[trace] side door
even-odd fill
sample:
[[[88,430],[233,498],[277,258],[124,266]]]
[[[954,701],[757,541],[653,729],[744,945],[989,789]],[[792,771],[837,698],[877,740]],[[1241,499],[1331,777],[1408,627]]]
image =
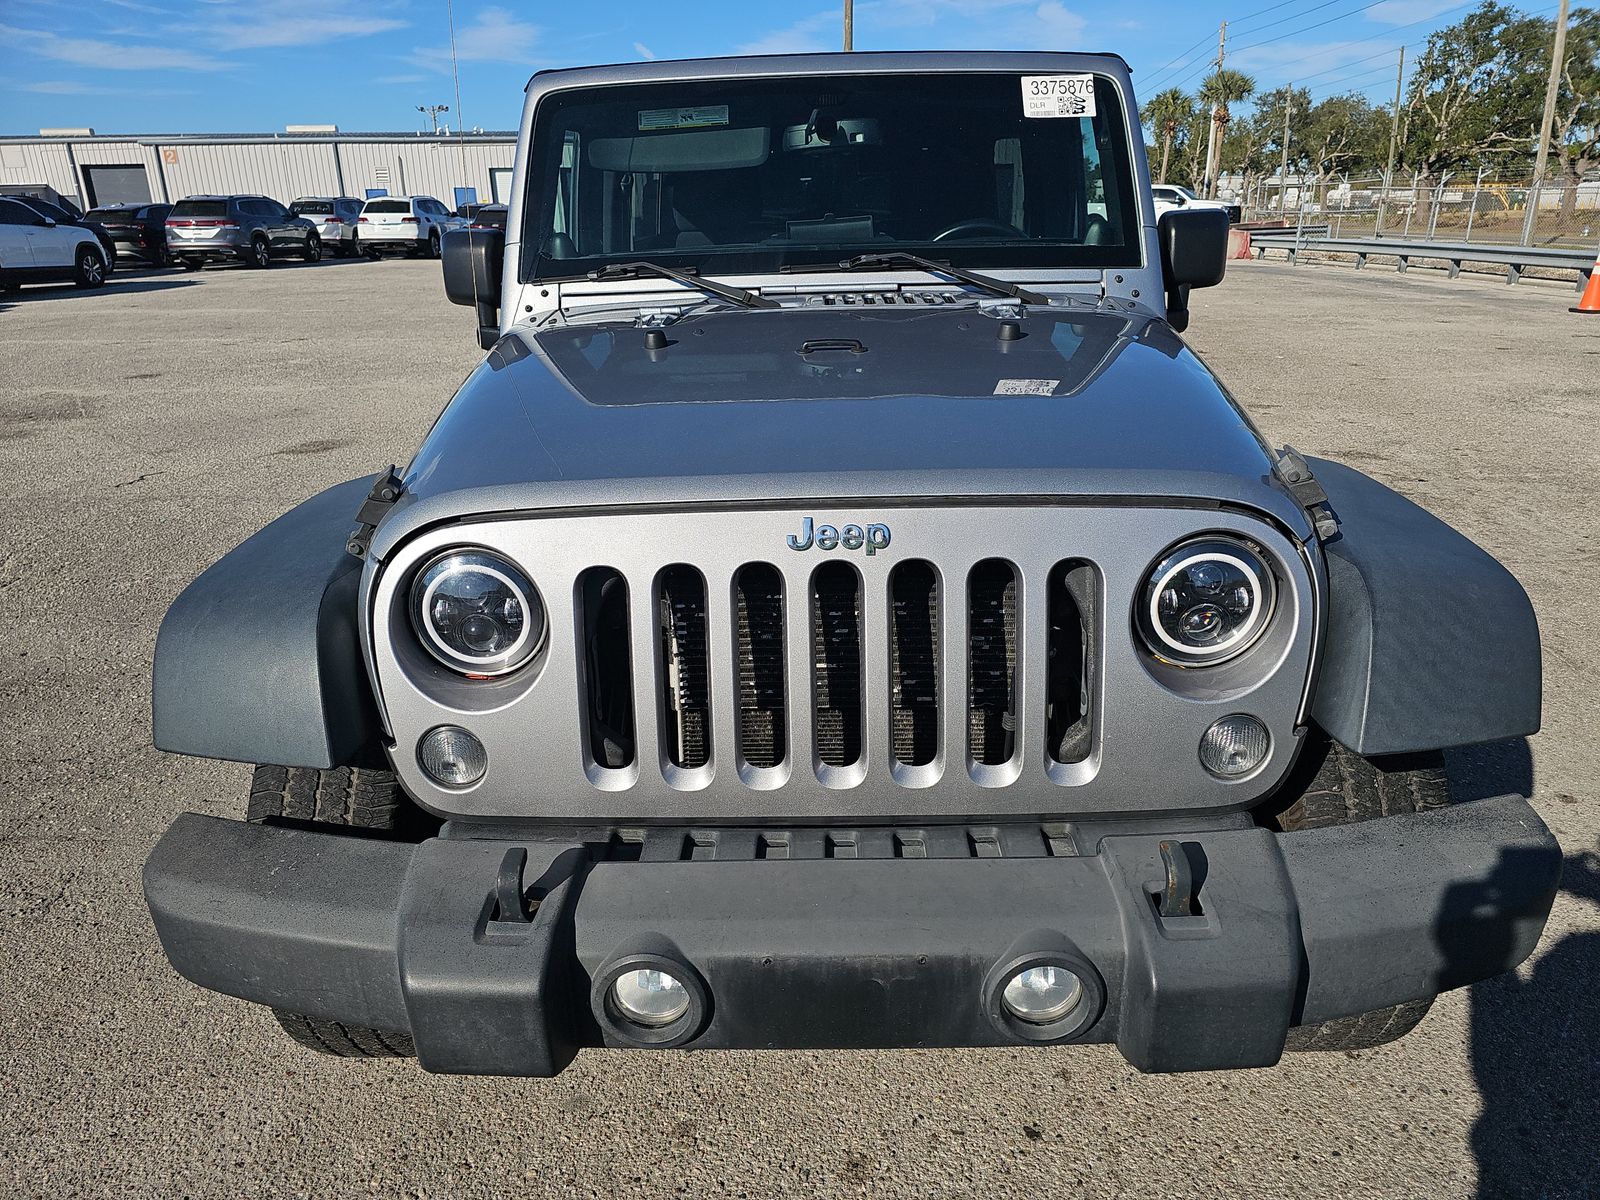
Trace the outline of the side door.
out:
[[[259,209],[268,228],[272,246],[275,252],[290,252],[299,250],[301,241],[301,231],[294,223],[293,215],[283,206],[270,199],[260,199],[255,202]]]

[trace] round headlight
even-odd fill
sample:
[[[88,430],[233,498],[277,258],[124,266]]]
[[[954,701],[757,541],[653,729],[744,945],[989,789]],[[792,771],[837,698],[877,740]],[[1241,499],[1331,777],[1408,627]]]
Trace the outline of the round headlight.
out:
[[[1137,623],[1145,642],[1158,657],[1185,666],[1209,665],[1229,659],[1245,650],[1265,628],[1275,601],[1275,580],[1262,555],[1244,543],[1218,538],[1189,542],[1168,553],[1152,568],[1139,604]]]
[[[544,608],[531,582],[516,566],[500,556],[481,550],[454,550],[437,557],[419,572],[411,588],[411,618],[422,644],[442,663],[462,673],[487,676],[504,674],[527,662],[542,645],[546,626]]]

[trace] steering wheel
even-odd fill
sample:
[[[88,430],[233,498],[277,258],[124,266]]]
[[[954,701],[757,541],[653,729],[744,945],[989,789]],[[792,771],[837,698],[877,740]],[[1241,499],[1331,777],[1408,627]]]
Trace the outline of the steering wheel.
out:
[[[992,235],[1025,239],[1027,235],[1016,227],[998,220],[986,218],[973,218],[960,221],[948,227],[934,236],[931,240],[936,242],[943,241],[958,237]]]

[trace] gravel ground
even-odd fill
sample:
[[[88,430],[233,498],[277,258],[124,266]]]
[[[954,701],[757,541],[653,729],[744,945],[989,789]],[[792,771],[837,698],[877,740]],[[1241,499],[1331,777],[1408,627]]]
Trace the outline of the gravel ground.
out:
[[[1111,1049],[744,1054],[587,1052],[557,1080],[433,1078],[409,1062],[354,1063],[314,1057],[287,1043],[266,1011],[189,987],[168,969],[139,894],[140,863],[177,812],[241,813],[248,768],[158,755],[149,747],[148,678],[157,621],[182,585],[252,530],[321,487],[405,458],[476,357],[469,313],[444,302],[436,263],[330,261],[319,265],[118,275],[103,293],[41,288],[0,302],[0,1100],[0,1191],[33,1196],[653,1195],[1480,1196],[1600,1196],[1596,978],[1600,978],[1600,860],[1593,779],[1600,764],[1595,529],[1600,523],[1600,321],[1569,315],[1566,288],[1259,263],[1233,263],[1225,287],[1198,295],[1192,339],[1276,439],[1352,462],[1424,503],[1508,562],[1535,598],[1546,638],[1546,730],[1531,741],[1453,757],[1453,773],[1478,794],[1526,785],[1568,852],[1566,884],[1538,956],[1517,975],[1445,997],[1420,1029],[1395,1046],[1359,1054],[1295,1057],[1272,1071],[1141,1078]]]

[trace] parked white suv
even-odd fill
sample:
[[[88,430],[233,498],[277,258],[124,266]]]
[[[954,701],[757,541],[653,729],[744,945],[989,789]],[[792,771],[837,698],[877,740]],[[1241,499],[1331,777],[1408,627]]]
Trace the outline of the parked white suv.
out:
[[[1179,185],[1155,184],[1151,189],[1158,220],[1165,212],[1180,209],[1222,210],[1227,212],[1230,222],[1237,223],[1241,218],[1241,206],[1221,200],[1203,199],[1187,188]]]
[[[430,196],[379,197],[368,200],[362,210],[358,223],[360,249],[369,257],[376,259],[387,253],[402,251],[414,255],[420,252],[434,258],[439,258],[443,234],[452,230],[466,228],[467,220],[457,217],[438,200]]]
[[[107,276],[107,257],[94,232],[87,227],[62,224],[13,199],[0,197],[0,292],[13,292],[23,283],[71,280],[81,287],[96,288],[104,284]]]

